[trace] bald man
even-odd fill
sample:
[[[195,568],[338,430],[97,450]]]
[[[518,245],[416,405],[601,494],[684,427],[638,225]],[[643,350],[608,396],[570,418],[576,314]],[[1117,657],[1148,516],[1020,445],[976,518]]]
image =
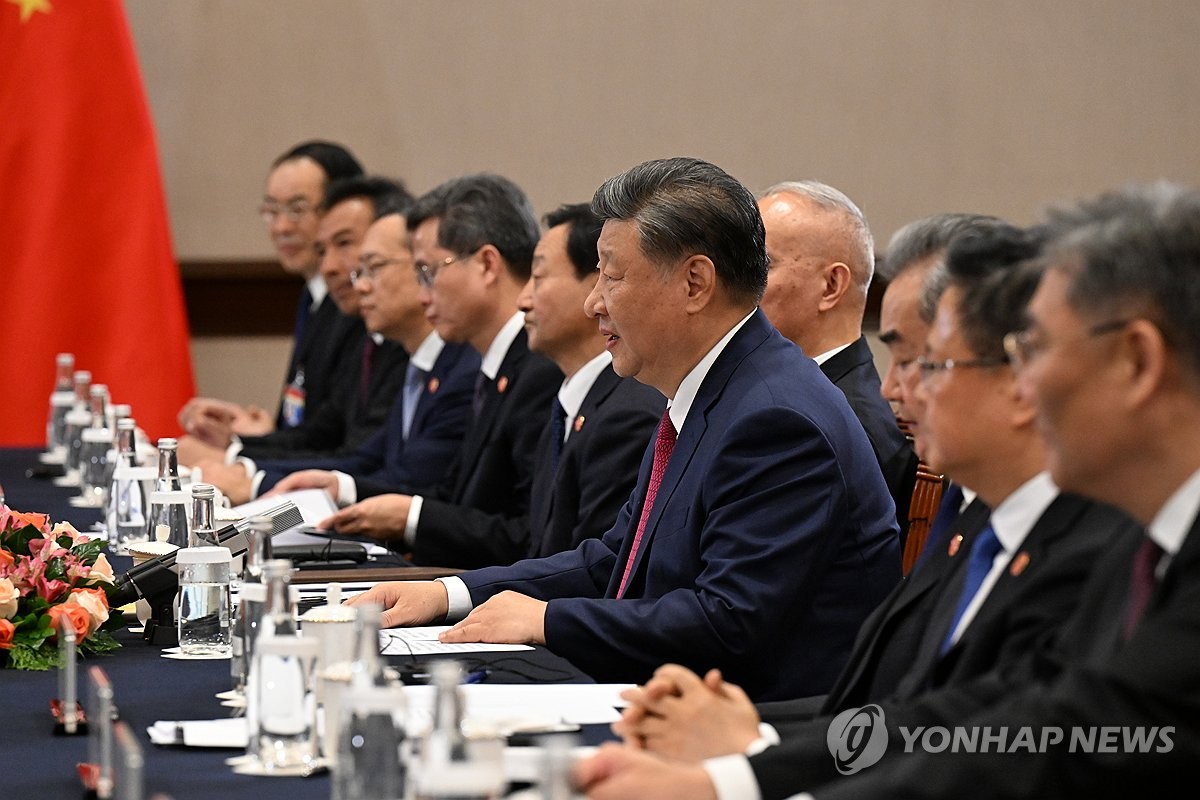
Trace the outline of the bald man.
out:
[[[911,445],[897,425],[893,411],[880,393],[880,379],[861,326],[874,265],[873,239],[862,212],[843,192],[825,184],[810,180],[775,184],[761,196],[758,203],[766,230],[766,242],[770,262],[767,287],[760,306],[777,329],[817,362],[824,374],[842,391],[866,432],[896,506],[902,540],[907,531],[908,512],[915,480],[917,459]]]

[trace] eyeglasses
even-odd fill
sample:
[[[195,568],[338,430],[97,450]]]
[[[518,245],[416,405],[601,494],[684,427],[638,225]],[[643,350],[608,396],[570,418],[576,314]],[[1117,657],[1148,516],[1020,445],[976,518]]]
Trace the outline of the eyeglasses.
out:
[[[259,212],[264,222],[270,226],[280,215],[284,215],[288,220],[294,223],[298,222],[307,215],[315,212],[315,206],[307,200],[291,200],[282,205],[272,201],[264,201],[259,207]]]
[[[934,374],[946,372],[957,369],[974,368],[992,368],[1006,365],[1009,359],[995,357],[989,358],[963,359],[950,359],[935,361],[922,356],[917,358],[915,362],[920,371],[920,376],[922,381],[928,382]]]
[[[479,248],[467,253],[448,257],[435,264],[415,264],[418,282],[425,289],[431,288],[437,276],[442,269],[455,263],[468,260],[478,253]]]
[[[1015,368],[1019,369],[1031,362],[1046,349],[1047,344],[1037,330],[1033,328],[1008,333],[1003,340],[1004,351]],[[1085,338],[1088,338],[1118,331],[1128,325],[1131,319],[1115,319],[1097,324],[1087,329]]]
[[[351,271],[349,275],[351,283],[356,289],[364,282],[370,281],[373,284],[377,277],[379,272],[386,267],[395,264],[402,263],[402,259],[390,258],[376,260],[373,262],[360,261],[357,269]]]

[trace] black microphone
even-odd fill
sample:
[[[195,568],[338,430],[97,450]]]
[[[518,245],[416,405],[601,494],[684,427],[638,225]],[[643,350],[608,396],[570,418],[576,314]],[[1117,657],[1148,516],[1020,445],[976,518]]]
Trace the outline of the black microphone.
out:
[[[173,598],[178,586],[178,577],[174,570],[177,550],[148,560],[133,567],[115,580],[113,592],[109,595],[109,605],[115,608],[143,599],[150,601],[168,594]],[[273,527],[272,536],[303,523],[303,518],[298,508],[289,500],[256,516],[271,517]],[[228,547],[234,556],[244,553],[248,545],[244,532],[250,527],[250,517],[222,527],[215,533],[221,546]]]

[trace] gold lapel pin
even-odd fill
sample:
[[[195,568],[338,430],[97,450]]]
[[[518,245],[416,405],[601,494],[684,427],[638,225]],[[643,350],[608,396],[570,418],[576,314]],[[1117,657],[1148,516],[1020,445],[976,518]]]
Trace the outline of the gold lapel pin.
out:
[[[433,377],[428,381],[427,390],[430,394],[437,392],[440,385],[439,378]]]
[[[506,391],[509,381],[507,376],[501,376],[497,382],[497,390],[499,393],[503,393]]]
[[[580,415],[575,418],[574,427],[574,432],[579,432],[582,428],[584,424],[585,420],[584,416]]]
[[[1027,551],[1022,551],[1014,558],[1010,568],[1010,574],[1014,577],[1019,576],[1026,568],[1029,564],[1031,559]]]
[[[960,534],[957,534],[950,540],[948,548],[948,555],[951,557],[955,557],[960,548],[964,537]]]

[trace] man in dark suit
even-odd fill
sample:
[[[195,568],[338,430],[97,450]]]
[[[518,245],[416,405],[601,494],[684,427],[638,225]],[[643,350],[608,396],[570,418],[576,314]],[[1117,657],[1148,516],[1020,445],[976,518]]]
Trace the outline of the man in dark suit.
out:
[[[348,455],[383,427],[393,401],[400,391],[409,357],[400,345],[368,332],[360,318],[358,294],[351,285],[350,274],[357,265],[362,241],[372,222],[381,214],[407,211],[413,200],[402,185],[385,178],[354,178],[332,182],[326,190],[315,246],[320,256],[320,274],[339,314],[353,321],[354,334],[344,345],[348,349],[334,373],[335,388],[328,400],[309,408],[304,420],[294,427],[282,428],[260,436],[233,436],[232,431],[210,429],[206,437],[208,455],[196,462],[197,448],[189,445],[187,463],[198,463],[207,482],[215,484],[237,505],[259,494],[262,476],[257,464],[258,460],[291,460],[290,472],[311,465],[314,460]]]
[[[468,421],[475,377],[479,368],[479,354],[467,344],[446,344],[424,317],[405,218],[401,213],[388,213],[376,220],[365,233],[361,249],[361,261],[352,275],[360,300],[360,310],[368,330],[398,344],[409,356],[402,389],[397,391],[385,426],[349,456],[306,463],[306,468],[295,471],[294,462],[264,462],[258,490],[282,492],[305,488],[323,488],[339,506],[349,505],[367,497],[393,491],[431,492],[444,478],[462,441]]]
[[[598,321],[616,372],[655,387],[671,400],[643,461],[636,488],[608,533],[561,554],[461,575],[475,609],[442,640],[544,643],[599,680],[642,680],[664,659],[736,672],[757,698],[768,699],[825,691],[845,658],[856,628],[899,578],[895,510],[864,432],[843,397],[799,349],[779,335],[756,306],[767,280],[763,225],[752,196],[737,181],[711,164],[688,158],[644,163],[604,183],[591,206],[606,221],[599,242],[599,278],[586,307]],[[444,618],[451,606],[443,583],[410,585],[384,584],[363,596],[386,607],[385,624],[413,624]]]
[[[875,263],[873,239],[863,213],[845,193],[823,183],[807,180],[775,184],[759,197],[758,205],[763,217],[770,268],[761,306],[771,323],[819,364],[824,373],[843,393],[865,429],[895,503],[903,543],[916,474],[917,458],[880,391],[880,380],[870,347],[862,333],[862,321]]]
[[[507,534],[478,539],[474,528],[443,530],[425,557],[439,563],[506,563],[528,556],[548,555],[575,547],[582,540],[602,536],[611,526],[636,481],[640,460],[664,406],[663,396],[654,389],[614,373],[601,336],[583,310],[583,303],[595,282],[598,239],[603,222],[584,204],[563,207],[545,217],[548,229],[534,250],[531,276],[517,302],[524,314],[530,350],[550,358],[566,376],[551,407],[538,444],[528,519],[494,520]],[[470,602],[464,586],[447,587],[457,591]],[[528,530],[510,528],[527,524]]]
[[[270,167],[260,211],[284,271],[303,277],[306,284],[299,297],[292,346],[278,410],[274,416],[256,406],[245,406],[209,398],[193,398],[180,412],[180,426],[202,441],[230,430],[237,435],[260,435],[277,428],[293,427],[303,421],[305,410],[318,407],[330,397],[335,384],[333,376],[353,334],[357,321],[340,315],[319,273],[320,259],[314,246],[325,190],[330,182],[363,175],[362,166],[346,148],[331,142],[315,140],[299,144],[278,157]],[[189,460],[193,462],[209,454],[202,452]],[[186,446],[181,441],[181,459],[186,455]]]
[[[408,553],[419,563],[466,567],[491,562],[486,555],[453,550],[454,561],[442,560],[452,554],[441,545],[465,534],[480,542],[519,534],[521,541],[508,561],[522,556],[527,545],[529,500],[536,446],[553,394],[564,376],[551,361],[528,350],[523,318],[516,301],[528,277],[539,230],[525,194],[514,184],[498,176],[482,174],[448,181],[422,197],[408,218],[424,314],[445,341],[469,343],[482,357],[473,395],[472,420],[455,461],[441,487],[428,495],[382,494],[344,508],[323,523],[342,532],[370,535]]]
[[[949,715],[935,702],[919,703],[899,721],[916,747],[903,746],[903,732],[890,714],[876,714],[862,736],[878,743],[869,760],[851,775],[812,790],[810,797],[1125,797],[1145,792],[1147,786],[1184,786],[1200,753],[1200,672],[1194,664],[1200,641],[1200,388],[1200,311],[1196,275],[1200,267],[1200,192],[1162,184],[1104,196],[1051,217],[1052,240],[1045,261],[1049,268],[1029,307],[1027,328],[1006,338],[1006,349],[1017,366],[1022,390],[1032,399],[1047,441],[1051,474],[1061,485],[1118,505],[1148,529],[1144,536],[1116,541],[1099,558],[1075,612],[1050,650],[1035,654],[1010,675],[989,675],[975,682]],[[962,746],[942,751],[921,746],[919,733],[938,725],[954,736],[998,732],[1006,741],[985,748]],[[646,782],[646,764],[621,752],[588,768],[627,789]],[[710,788],[699,793],[639,792],[645,797],[714,796]],[[1018,731],[1030,731],[1033,743],[1013,745]],[[681,777],[656,773],[659,783]]]

